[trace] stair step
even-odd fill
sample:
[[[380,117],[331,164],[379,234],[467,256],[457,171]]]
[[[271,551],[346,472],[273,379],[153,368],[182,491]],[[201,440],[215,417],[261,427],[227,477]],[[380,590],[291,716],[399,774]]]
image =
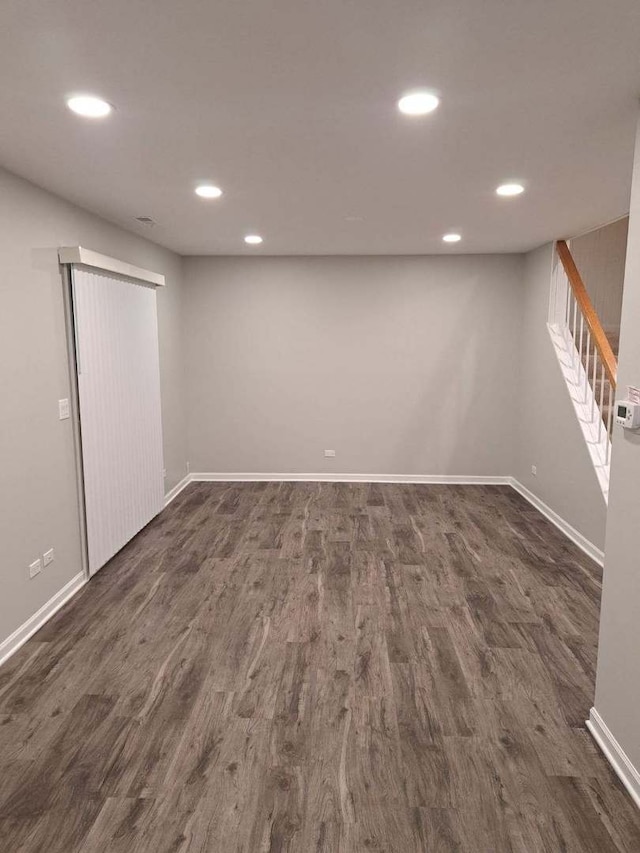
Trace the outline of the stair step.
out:
[[[605,333],[615,357],[618,359],[619,347],[619,340],[620,334],[618,329],[614,331],[610,331]],[[583,362],[586,358],[586,336],[584,334],[582,346],[582,353]],[[591,350],[590,359],[592,358],[593,350],[593,345],[591,345],[590,350]],[[576,348],[580,348],[579,339],[576,343]]]
[[[580,355],[583,367],[588,375],[588,382],[592,389],[597,404],[602,400],[601,414],[604,423],[607,424],[610,410],[609,401],[611,393],[611,409],[614,405],[615,394],[611,389],[611,383],[604,373],[602,363],[598,357],[595,383],[593,379],[593,345],[587,354],[586,339],[586,334],[583,339]],[[606,331],[606,335],[617,361],[619,349],[619,329]],[[579,339],[575,345],[580,349]]]
[[[618,358],[619,348],[619,343],[620,333],[619,328],[618,330],[606,332],[606,335],[608,339],[615,356]]]

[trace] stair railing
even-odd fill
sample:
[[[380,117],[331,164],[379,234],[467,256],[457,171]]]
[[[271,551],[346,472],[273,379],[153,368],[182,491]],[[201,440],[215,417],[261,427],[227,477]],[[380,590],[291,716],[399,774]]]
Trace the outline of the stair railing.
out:
[[[598,443],[603,438],[602,430],[606,429],[605,466],[609,463],[613,423],[613,416],[617,371],[617,360],[578,270],[566,240],[559,240],[556,244],[556,250],[569,286],[563,289],[556,285],[556,300],[552,322],[559,326],[568,342],[572,343],[571,349],[572,357],[582,364],[585,402],[589,401],[592,410],[591,415],[595,420],[595,407],[599,409],[598,428]]]

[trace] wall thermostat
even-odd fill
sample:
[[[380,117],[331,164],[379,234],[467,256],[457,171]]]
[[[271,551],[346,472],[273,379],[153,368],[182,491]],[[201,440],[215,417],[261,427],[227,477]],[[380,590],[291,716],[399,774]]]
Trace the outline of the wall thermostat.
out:
[[[615,402],[616,410],[616,423],[627,429],[635,429],[640,428],[640,404],[624,400]]]

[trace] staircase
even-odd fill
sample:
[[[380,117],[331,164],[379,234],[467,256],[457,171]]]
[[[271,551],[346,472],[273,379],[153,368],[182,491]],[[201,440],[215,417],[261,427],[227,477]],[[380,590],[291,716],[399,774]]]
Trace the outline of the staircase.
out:
[[[608,424],[613,421],[613,412],[609,418],[611,408],[609,404],[609,399],[615,399],[615,388],[611,388],[611,383],[607,376],[598,375],[592,388],[596,401],[602,401],[599,406],[604,424]],[[619,351],[619,328],[616,330],[604,330],[605,335],[611,347],[611,349],[617,364]],[[585,342],[581,348],[581,358],[583,367],[587,372],[589,359],[586,346],[586,335]]]
[[[600,321],[566,242],[558,240],[554,258],[548,328],[570,396],[592,460],[605,501],[608,501],[610,458],[613,432],[619,329],[605,331]]]

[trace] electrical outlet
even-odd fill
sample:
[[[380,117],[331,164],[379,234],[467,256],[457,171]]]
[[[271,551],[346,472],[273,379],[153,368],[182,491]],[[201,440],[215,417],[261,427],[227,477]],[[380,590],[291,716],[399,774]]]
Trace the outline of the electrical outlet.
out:
[[[42,562],[40,558],[39,558],[33,562],[29,565],[29,573],[31,579],[40,573],[42,569]]]
[[[46,567],[54,560],[55,556],[54,550],[53,548],[43,553],[43,566]]]
[[[68,419],[70,416],[70,404],[69,399],[65,398],[58,401],[59,405],[59,420]]]
[[[532,475],[537,476],[537,467],[534,465],[531,466],[531,471]]]
[[[336,454],[335,450],[329,449],[325,449],[324,452],[324,456],[326,457],[330,457],[332,458],[336,456]]]

